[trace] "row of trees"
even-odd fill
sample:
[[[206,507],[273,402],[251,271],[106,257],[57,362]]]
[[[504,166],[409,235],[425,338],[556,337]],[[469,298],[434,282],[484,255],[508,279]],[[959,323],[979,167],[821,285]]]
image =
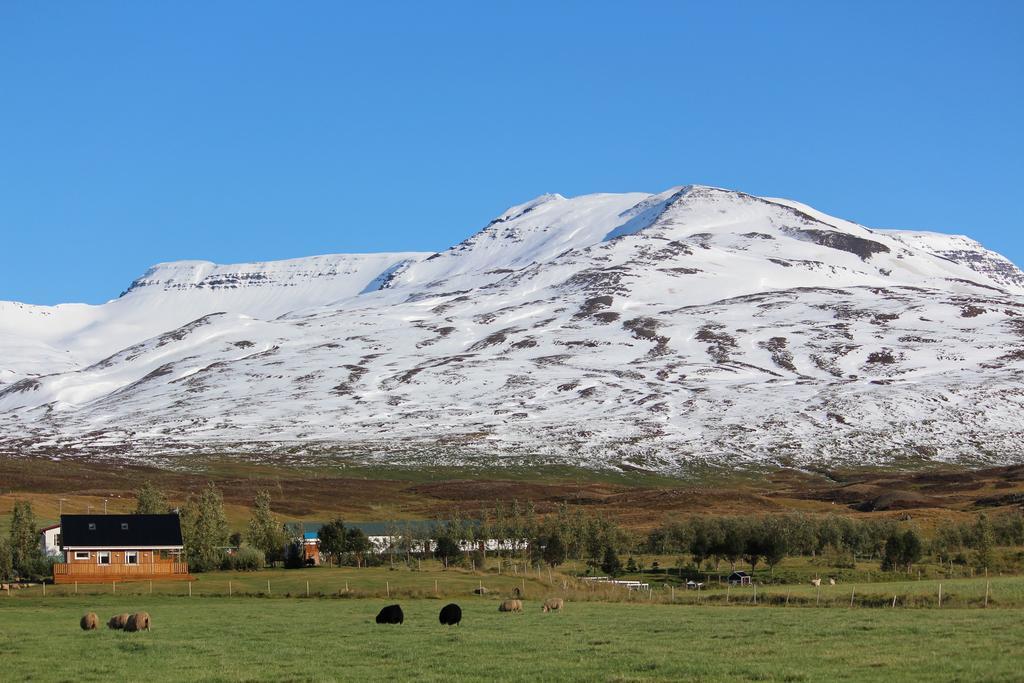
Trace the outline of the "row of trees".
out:
[[[708,560],[730,562],[733,566],[742,559],[753,567],[762,559],[772,568],[786,556],[815,556],[825,554],[838,566],[851,565],[858,559],[879,559],[882,570],[908,570],[928,552],[941,562],[957,562],[991,569],[995,563],[995,547],[1000,546],[1018,546],[1024,544],[1024,514],[1017,512],[993,518],[981,513],[973,522],[941,524],[930,539],[925,539],[917,530],[890,519],[857,519],[832,515],[820,517],[798,514],[757,517],[694,517],[665,524],[649,533],[644,550],[660,554],[689,554],[697,566]]]
[[[885,570],[908,570],[928,552],[941,562],[972,563],[981,569],[994,567],[996,546],[1024,546],[1024,513],[988,517],[984,513],[970,522],[941,524],[930,539],[892,519],[858,519],[833,515],[822,517],[799,514],[747,517],[696,516],[667,522],[639,539],[608,518],[563,504],[550,514],[539,515],[531,503],[512,502],[481,510],[476,520],[458,511],[430,526],[391,523],[387,531],[391,560],[429,552],[447,564],[462,562],[485,566],[489,553],[500,561],[558,566],[569,559],[584,561],[595,570],[614,575],[623,569],[618,554],[637,551],[661,555],[689,556],[695,565],[726,562],[734,568],[740,561],[754,569],[762,561],[772,569],[786,557],[828,555],[831,564],[851,566],[858,559],[877,559]],[[179,511],[188,563],[197,572],[223,567],[254,568],[282,560],[289,566],[303,565],[302,539],[293,539],[271,508],[271,495],[265,491],[256,492],[252,515],[244,532],[231,533],[221,492],[212,483],[198,493],[189,495]],[[38,525],[30,503],[21,500],[14,504],[8,538],[0,538],[0,578],[43,576],[49,573],[49,562],[40,549]],[[372,558],[370,542],[361,531],[336,518],[319,531],[320,549],[331,563],[362,566]],[[147,481],[137,492],[137,514],[167,513],[171,508],[166,494]],[[484,541],[499,541],[497,549],[488,549]]]
[[[472,519],[457,511],[427,527],[391,524],[387,532],[391,540],[388,551],[393,562],[397,554],[410,561],[412,556],[425,554],[433,541],[433,556],[447,564],[461,563],[484,567],[489,556],[501,562],[531,564],[545,563],[553,567],[562,564],[568,559],[582,560],[594,567],[601,567],[607,558],[629,549],[632,538],[622,527],[600,515],[588,515],[582,509],[561,505],[551,514],[539,516],[532,503],[513,502],[507,505],[499,503],[495,507],[481,510],[477,519]],[[497,541],[497,548],[488,548],[488,541]]]

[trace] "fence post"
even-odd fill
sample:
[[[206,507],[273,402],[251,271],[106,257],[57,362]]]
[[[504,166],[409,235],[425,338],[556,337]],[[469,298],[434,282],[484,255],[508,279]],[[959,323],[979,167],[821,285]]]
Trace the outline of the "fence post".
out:
[[[942,604],[942,586],[941,581],[938,585],[938,607],[941,608]]]
[[[233,581],[229,580],[229,597],[232,596],[233,592],[232,586],[232,582]]]
[[[112,593],[116,595],[116,581],[113,581],[112,584]]]
[[[268,596],[271,595],[271,588],[270,581],[268,578],[267,585],[267,590]]]
[[[987,608],[988,603],[989,599],[990,586],[990,582],[986,582],[986,589],[984,602],[984,606]]]
[[[434,589],[435,595],[438,595],[438,582],[436,578],[435,577],[434,585]]]
[[[897,599],[897,595],[894,595],[893,601],[892,604],[892,608],[895,608]]]
[[[46,584],[44,580],[42,583],[42,596],[45,597],[46,593]]]
[[[149,593],[152,594],[153,592],[153,582],[151,579],[149,582]]]
[[[188,583],[188,594],[190,598],[192,595],[192,583],[190,580]]]
[[[306,597],[309,597],[310,593],[309,582],[307,579],[306,584]]]
[[[74,591],[76,595],[78,592],[78,583],[76,580],[74,586]]]
[[[816,606],[817,608],[820,604],[820,585],[816,587]]]
[[[851,609],[854,606],[855,586],[854,586],[851,592],[851,598],[850,605]],[[940,589],[940,596],[941,594],[941,587]],[[940,605],[941,603],[941,596],[940,598]]]

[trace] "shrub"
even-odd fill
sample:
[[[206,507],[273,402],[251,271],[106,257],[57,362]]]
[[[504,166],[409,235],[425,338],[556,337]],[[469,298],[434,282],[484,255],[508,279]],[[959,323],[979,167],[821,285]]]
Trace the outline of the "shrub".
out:
[[[251,547],[242,547],[232,554],[226,555],[222,565],[222,569],[240,571],[255,571],[263,568],[266,563],[265,555],[262,550]]]

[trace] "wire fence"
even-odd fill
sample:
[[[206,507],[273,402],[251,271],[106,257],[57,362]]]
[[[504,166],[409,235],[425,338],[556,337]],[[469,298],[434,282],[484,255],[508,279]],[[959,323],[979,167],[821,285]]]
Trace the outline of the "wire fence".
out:
[[[859,585],[734,585],[695,587],[617,583],[587,580],[548,571],[518,576],[466,571],[392,572],[376,570],[337,571],[315,570],[198,573],[192,581],[128,581],[124,582],[0,585],[0,599],[36,598],[57,599],[82,595],[153,595],[192,598],[216,597],[259,598],[445,598],[474,596],[484,599],[561,597],[573,601],[584,601],[749,607],[876,608],[1024,608],[1024,577],[942,581],[913,581]]]

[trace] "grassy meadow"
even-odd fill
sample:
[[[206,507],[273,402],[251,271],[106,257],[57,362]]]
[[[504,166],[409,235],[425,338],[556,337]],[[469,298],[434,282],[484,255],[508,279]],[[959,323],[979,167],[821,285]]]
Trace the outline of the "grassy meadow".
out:
[[[562,575],[525,576],[427,568],[420,571],[379,567],[203,573],[191,584],[171,582],[78,585],[36,586],[0,595],[0,680],[105,680],[119,676],[144,680],[281,681],[386,680],[731,681],[1020,681],[1019,665],[1013,655],[1024,638],[1024,577],[1003,577],[943,580],[944,601],[938,608],[938,580],[907,580],[864,584],[759,586],[738,588],[712,587],[701,592],[660,587],[634,592],[611,586],[589,586]],[[155,625],[150,633],[81,632],[77,619],[91,609],[104,621],[117,612],[150,611]],[[407,620],[403,626],[376,626],[374,616],[383,605],[401,603]],[[459,628],[440,627],[436,617],[441,606],[453,600],[462,606],[465,618]],[[499,614],[496,605],[516,587],[526,593],[524,614]],[[541,614],[540,600],[557,594],[568,598],[564,613]],[[481,584],[491,591],[486,597],[471,594]]]
[[[446,599],[401,599],[407,620],[402,626],[378,626],[372,620],[385,599],[188,598],[154,594],[0,598],[0,663],[3,680],[49,680],[104,681],[120,678],[153,681],[509,680],[608,681],[1020,681],[1019,662],[1010,653],[1018,651],[1023,633],[1019,611],[1002,609],[798,609],[590,602],[568,603],[563,613],[542,614],[537,601],[527,601],[524,614],[499,614],[496,598],[461,597],[464,616],[461,627],[440,627],[436,615]],[[146,610],[154,617],[152,632],[80,631],[77,620],[87,610],[95,610],[103,620],[122,611]]]

